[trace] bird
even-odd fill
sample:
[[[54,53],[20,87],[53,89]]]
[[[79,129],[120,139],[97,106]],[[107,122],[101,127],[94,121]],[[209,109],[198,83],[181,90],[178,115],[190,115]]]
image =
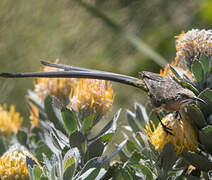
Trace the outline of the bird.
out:
[[[43,65],[56,68],[63,69],[64,71],[39,72],[11,73],[0,73],[0,77],[9,78],[13,78],[36,77],[61,78],[86,78],[95,79],[108,80],[117,82],[139,88],[148,93],[149,99],[154,111],[160,122],[164,130],[168,134],[172,134],[170,128],[163,124],[159,115],[162,112],[168,112],[166,113],[174,112],[178,112],[188,104],[195,101],[198,101],[205,104],[205,101],[198,97],[190,90],[181,86],[181,85],[171,78],[162,76],[159,74],[145,71],[139,72],[140,78],[131,77],[126,75],[109,72],[75,66],[66,65],[62,64],[57,64],[44,61],[40,61]]]

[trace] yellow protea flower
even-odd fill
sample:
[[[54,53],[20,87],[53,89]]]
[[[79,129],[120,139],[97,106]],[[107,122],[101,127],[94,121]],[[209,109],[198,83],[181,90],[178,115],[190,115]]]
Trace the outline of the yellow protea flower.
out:
[[[205,30],[193,29],[187,32],[188,33],[182,32],[178,37],[177,35],[176,46],[176,51],[177,49],[176,57],[178,60],[182,60],[185,65],[190,68],[191,65],[194,60],[198,59],[198,57],[202,54],[206,54],[204,55],[211,56],[212,54],[212,31],[210,30]]]
[[[35,91],[39,97],[40,98],[43,100],[48,95],[54,96],[60,99],[62,99],[68,97],[72,88],[73,87],[74,87],[76,83],[76,79],[72,78],[37,78],[37,80],[35,83]],[[46,66],[43,70],[43,72],[58,71],[63,71],[63,70],[56,68]],[[57,59],[55,63],[58,63],[59,60]]]
[[[0,173],[1,179],[6,180],[24,179],[28,179],[28,171],[27,167],[26,158],[27,156],[35,161],[38,166],[41,167],[41,166],[35,157],[27,150],[22,146],[20,145],[13,145],[8,151],[4,153],[0,159]]]
[[[173,114],[169,114],[162,119],[162,122],[168,127],[172,129],[172,131],[171,131],[173,135],[169,134],[166,133],[163,128],[161,124],[159,123],[157,129],[155,126],[153,122],[151,121],[146,125],[146,129],[145,130],[149,140],[155,148],[155,149],[160,151],[163,149],[164,145],[170,142],[174,145],[175,151],[177,155],[181,154],[183,150],[185,150],[196,151],[198,146],[197,138],[197,134],[194,128],[191,123],[184,119],[179,119]]]
[[[23,121],[23,119],[20,115],[20,113],[16,112],[15,111],[15,106],[13,105],[11,105],[8,111],[7,105],[3,105],[2,107],[0,104],[0,133],[7,137],[8,137],[12,134],[10,133],[17,133]]]
[[[114,101],[115,94],[113,90],[112,85],[108,80],[107,85],[104,80],[88,79],[80,79],[73,91],[71,92],[70,97],[70,108],[71,108],[79,114],[87,115],[93,113],[95,113],[102,117],[112,106]]]
[[[39,115],[39,110],[33,103],[29,102],[28,101],[30,108],[31,106],[30,114],[30,118],[32,125],[38,128],[39,128],[40,124],[39,123],[39,117],[38,119]]]
[[[191,72],[187,69],[184,69],[182,66],[181,61],[179,61],[176,57],[175,60],[171,62],[171,65],[179,70],[177,71],[179,72],[183,75],[184,73],[189,79],[189,80],[193,82],[194,80],[194,79]],[[160,75],[166,77],[168,77],[167,73],[172,76],[175,77],[175,76],[171,70],[168,64],[163,68],[165,69],[160,69]]]

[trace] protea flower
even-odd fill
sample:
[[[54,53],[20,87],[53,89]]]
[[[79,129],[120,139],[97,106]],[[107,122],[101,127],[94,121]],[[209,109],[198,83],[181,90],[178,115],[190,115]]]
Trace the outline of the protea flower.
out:
[[[7,105],[0,105],[0,133],[5,136],[8,137],[12,134],[10,133],[17,133],[23,121],[23,118],[21,117],[19,112],[15,112],[15,106],[13,105],[11,105],[8,111]]]
[[[212,54],[212,31],[210,30],[205,30],[193,29],[187,32],[188,33],[182,32],[178,37],[177,35],[176,46],[176,51],[177,49],[176,58],[180,61],[182,61],[183,65],[187,66],[190,70],[192,64],[195,60],[199,60],[200,56],[202,55],[211,56]]]
[[[27,149],[20,145],[13,145],[8,151],[4,153],[0,159],[0,173],[1,179],[6,180],[11,180],[20,179],[22,180],[27,179],[29,178],[28,173],[26,158],[27,157],[32,158],[30,159],[34,160],[37,165],[37,166],[41,167],[38,161],[37,160]]]
[[[147,124],[146,129],[146,133],[151,143],[154,145],[155,149],[160,151],[163,149],[164,145],[171,141],[174,146],[175,150],[175,151],[177,155],[182,154],[183,150],[192,151],[197,151],[198,144],[197,139],[197,132],[191,123],[185,119],[181,119],[176,116],[176,114],[169,114],[162,119],[162,122],[168,127],[172,129],[172,135],[165,132],[162,127],[160,123],[157,128],[156,128],[154,124],[151,120],[150,123],[151,124]],[[151,127],[152,125],[153,129]]]
[[[82,119],[85,117],[94,113],[96,114],[97,121],[109,111],[113,105],[115,94],[113,90],[112,85],[108,80],[107,84],[104,80],[88,79],[80,79],[74,89],[70,94],[69,99],[70,97],[70,101],[69,108],[73,109],[81,118]]]
[[[34,84],[35,88],[34,90],[41,99],[44,100],[47,95],[55,96],[56,97],[62,100],[68,97],[72,89],[75,85],[77,81],[76,79],[70,78],[37,78],[37,79]],[[46,66],[42,71],[42,72],[61,71],[63,70],[57,68],[51,67]],[[59,60],[57,58],[56,62],[57,64]]]

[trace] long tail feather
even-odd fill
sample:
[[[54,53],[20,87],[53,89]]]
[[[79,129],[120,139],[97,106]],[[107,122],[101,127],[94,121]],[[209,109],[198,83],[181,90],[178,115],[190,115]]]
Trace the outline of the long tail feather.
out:
[[[46,66],[52,67],[65,70],[66,71],[88,71],[95,72],[93,71],[98,72],[110,73],[108,72],[98,70],[85,68],[76,66],[61,64],[57,64],[44,61],[41,61],[41,65],[42,64]]]
[[[34,77],[39,77],[58,78],[87,78],[94,79],[109,80],[136,87],[146,91],[146,89],[144,85],[140,79],[129,76],[114,73],[110,73],[101,71],[95,71],[97,70],[91,71],[93,70],[85,71],[78,71],[74,70],[76,71],[62,71],[46,72],[42,72],[22,73],[2,73],[1,72],[0,77],[11,78],[15,78]]]

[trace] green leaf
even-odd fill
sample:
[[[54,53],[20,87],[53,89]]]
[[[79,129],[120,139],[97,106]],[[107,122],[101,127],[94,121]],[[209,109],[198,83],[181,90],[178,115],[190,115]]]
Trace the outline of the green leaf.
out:
[[[200,93],[198,97],[202,99],[207,103],[205,104],[198,102],[197,103],[200,108],[200,109],[203,113],[205,116],[206,119],[209,115],[210,117],[212,106],[212,90],[208,89],[206,89]]]
[[[144,148],[141,152],[144,157],[144,158],[152,160],[150,159],[154,159],[153,158],[151,151],[150,151],[146,148]],[[150,143],[149,142],[149,144],[150,144]]]
[[[69,165],[71,166],[67,167],[65,171],[64,170],[63,179],[66,180],[71,180],[71,179],[74,175],[74,165]]]
[[[104,135],[100,138],[103,143],[108,143],[114,135],[116,133],[109,133]]]
[[[46,177],[41,177],[40,180],[50,180]]]
[[[7,149],[5,146],[5,145],[3,137],[0,136],[0,156],[2,156],[2,155]]]
[[[202,65],[199,61],[194,61],[191,68],[192,70],[192,72],[196,80],[199,84],[202,84],[204,80],[204,71]]]
[[[98,179],[103,180],[103,176],[105,175],[107,171],[103,168],[101,168],[99,172],[97,178],[96,176],[96,180]]]
[[[205,75],[205,77],[207,77],[209,72],[210,72],[210,58],[209,58],[204,54],[203,53],[200,57],[200,61],[203,67]]]
[[[50,136],[55,147],[60,151],[63,151],[61,150],[65,147],[64,146],[57,137],[58,136],[54,136],[56,135],[51,131]]]
[[[42,174],[42,170],[40,169],[38,165],[31,157],[27,156],[26,157],[26,162],[27,166],[30,179],[36,180],[40,180],[41,174]]]
[[[152,129],[153,131],[153,128],[150,122],[150,120],[154,123],[156,127],[158,126],[159,122],[158,116],[157,118],[155,111],[154,113],[152,110],[149,116],[149,120],[150,126]]]
[[[182,80],[183,78],[182,73],[180,73],[180,71],[178,69],[171,65],[169,65],[169,67],[172,72],[178,80]]]
[[[147,141],[149,146],[150,150],[151,149],[150,153],[151,151],[151,158],[153,159],[157,159],[157,158],[159,155],[159,150],[158,152],[149,140]]]
[[[84,119],[82,123],[82,130],[85,135],[87,135],[90,131],[93,126],[96,115],[94,112],[93,114],[91,114]]]
[[[199,93],[199,91],[196,87],[196,85],[195,85],[191,82],[183,80],[183,81],[180,82],[181,85],[186,88],[190,90],[196,95],[200,94]]]
[[[55,137],[59,143],[62,147],[63,149],[64,147],[65,146],[69,146],[69,140],[67,136],[65,135],[60,131],[55,128],[53,124],[50,124],[51,130],[51,132]]]
[[[84,176],[83,174],[88,174],[85,172],[87,172],[91,169],[92,169],[94,170],[90,172],[89,176],[85,176],[87,177],[88,177],[89,180],[91,180],[95,179],[100,171],[103,164],[102,165],[102,161],[101,158],[97,157],[94,158],[89,160],[85,165],[81,171],[79,175],[80,175],[80,177]]]
[[[128,151],[131,153],[135,151],[138,151],[139,153],[139,151],[135,145],[132,141],[128,140],[126,146]]]
[[[56,167],[54,166],[51,170],[51,178],[49,179],[53,180],[57,180],[55,179],[56,177]]]
[[[104,164],[108,163],[115,155],[119,153],[120,150],[124,147],[127,142],[127,139],[123,140],[125,141],[121,141],[123,142],[119,144],[112,153],[104,158],[103,163]]]
[[[106,126],[102,129],[101,130],[96,136],[88,140],[90,141],[88,142],[93,141],[99,138],[105,134],[106,133],[114,133],[116,131],[117,127],[117,121],[120,115],[121,109],[119,109],[113,117],[111,121],[105,125]]]
[[[174,166],[176,170],[177,169],[183,169],[187,168],[189,164],[187,163],[189,162],[185,161],[185,159],[181,157],[176,161],[176,162]]]
[[[135,114],[128,110],[125,112],[127,113],[127,117],[128,123],[135,133],[136,132],[141,131],[139,128],[138,124],[135,119]]]
[[[62,108],[61,112],[65,128],[69,134],[73,133],[76,129],[77,131],[78,126],[77,128],[77,120],[74,112],[65,108]]]
[[[144,135],[140,132],[137,132],[135,137],[136,139],[137,144],[138,143],[140,148],[144,148],[145,146],[145,144],[142,136]]]
[[[154,178],[153,177],[153,173],[150,168],[144,165],[140,164],[138,166],[142,172],[146,177],[145,179],[148,180],[146,179],[150,180],[153,180]]]
[[[49,133],[45,132],[44,135],[45,142],[46,144],[53,153],[58,154],[56,153],[60,152],[60,148],[59,150],[58,148],[53,142],[53,140],[51,136],[49,136]]]
[[[198,129],[201,129],[207,125],[205,118],[202,112],[196,105],[193,104],[188,106],[187,107],[186,111],[183,111],[183,109],[181,115],[187,120],[194,123]]]
[[[173,66],[169,65],[170,68],[172,72],[175,76],[177,78],[175,78],[171,76],[170,77],[175,81],[184,87],[187,88],[193,92],[194,92],[195,95],[198,95],[199,93],[198,89],[196,88],[196,84],[190,81],[186,74],[182,71]]]
[[[210,125],[209,125],[205,127],[199,132],[199,138],[200,142],[209,153],[212,153],[212,140],[211,142],[212,136],[212,126]]]
[[[129,173],[127,174],[131,174],[130,175],[133,179],[134,180],[141,180],[142,175],[141,175],[140,171],[136,171],[138,170],[136,166],[137,164],[138,163],[134,164],[131,166],[128,164],[125,165],[124,163],[124,165],[122,169],[123,169]]]
[[[77,148],[73,148],[71,149],[66,153],[63,161],[64,161],[63,167],[64,165],[64,171],[63,178],[64,180],[68,180],[72,179],[72,178],[75,174],[75,172],[77,168],[80,161],[80,154]]]
[[[48,121],[49,119],[54,125],[56,127],[64,133],[65,133],[65,130],[62,124],[62,122],[60,122],[55,113],[54,110],[52,103],[52,98],[51,96],[47,96],[44,101],[44,109],[48,117]]]
[[[143,105],[136,103],[135,103],[134,107],[135,105],[135,112],[137,121],[138,119],[139,125],[140,123],[142,127],[145,128],[146,123],[148,120],[148,116],[146,110],[146,109]]]
[[[75,161],[74,157],[68,157],[70,158],[65,158],[64,161],[64,170],[65,172],[68,167],[73,165],[74,163],[75,165]]]
[[[26,132],[25,132],[21,130],[20,129],[16,135],[17,139],[18,139],[19,143],[25,146],[27,146],[27,136]]]
[[[125,162],[129,160],[129,158],[126,153],[122,150],[120,150],[119,153],[118,152],[121,162]]]
[[[85,138],[83,134],[79,131],[76,131],[74,132],[70,135],[69,140],[70,145],[72,148],[77,147],[82,157],[84,155],[86,147],[86,143],[87,143]]]
[[[47,96],[44,101],[44,109],[47,115],[49,120],[55,124],[57,124],[58,120],[56,116],[55,115],[52,105],[52,97],[51,96]]]
[[[102,143],[100,139],[97,140],[93,142],[89,145],[87,150],[86,153],[86,161],[87,161],[95,157],[99,157],[102,156],[104,149],[105,148],[103,143]]]
[[[176,155],[173,144],[170,142],[168,143],[164,146],[160,155],[160,166],[163,170],[164,176],[167,176],[168,172],[172,167],[174,164],[176,160]]]
[[[130,161],[133,163],[139,163],[140,159],[144,159],[143,158],[140,153],[135,151],[136,152],[133,152],[130,158]]]
[[[93,180],[98,174],[97,173],[99,172],[95,172],[96,168],[91,168],[89,169],[81,175],[80,176],[78,179],[81,180]]]
[[[210,125],[208,125],[208,126],[202,129],[202,133],[207,134],[212,134],[212,126]]]
[[[43,168],[44,175],[48,175],[48,171],[50,171],[52,167],[51,161],[47,158],[46,154],[43,153],[42,156],[43,154],[43,161],[45,165]],[[50,157],[52,158],[56,155],[54,154]]]
[[[27,166],[29,179],[32,180],[34,180],[33,169],[31,166]]]
[[[42,133],[42,129],[40,128],[34,127],[31,131],[29,135],[28,136],[30,142],[33,143],[38,143],[41,139],[40,133],[41,135]]]
[[[212,169],[212,162],[202,155],[198,154],[194,152],[187,151],[183,151],[183,154],[182,154],[185,159],[186,160],[194,166],[199,169],[206,172]]]
[[[119,175],[121,166],[119,162],[115,161],[114,162],[114,163],[108,167],[107,171],[106,172],[102,178],[101,180],[118,179],[120,177],[118,177]]]
[[[184,170],[182,169],[178,170],[170,170],[168,174],[168,178],[166,179],[171,180],[173,179],[174,180],[183,180],[183,177],[186,177],[184,176],[186,175],[183,176],[183,175]]]
[[[88,169],[93,168],[101,168],[102,164],[102,162],[101,158],[97,157],[94,158],[89,160],[85,165],[80,173],[81,174],[87,171]]]
[[[122,176],[124,180],[126,179],[127,180],[133,180],[133,178],[129,172],[124,168],[120,168],[122,169],[120,171]]]
[[[39,146],[35,149],[35,153],[38,160],[42,160],[42,153],[46,154],[49,159],[52,155],[52,152],[48,147],[47,145],[43,144]]]
[[[42,173],[42,171],[38,166],[34,166],[33,169],[34,180],[40,180]]]

